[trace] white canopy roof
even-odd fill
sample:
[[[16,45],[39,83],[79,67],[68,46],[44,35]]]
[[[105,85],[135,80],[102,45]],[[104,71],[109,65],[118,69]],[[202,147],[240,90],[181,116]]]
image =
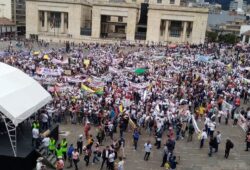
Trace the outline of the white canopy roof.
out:
[[[17,69],[6,64],[0,62],[0,111],[8,118],[12,121],[15,126],[16,126],[23,121],[29,117],[35,112],[48,103],[52,98],[50,94],[37,82],[33,79],[20,70]]]

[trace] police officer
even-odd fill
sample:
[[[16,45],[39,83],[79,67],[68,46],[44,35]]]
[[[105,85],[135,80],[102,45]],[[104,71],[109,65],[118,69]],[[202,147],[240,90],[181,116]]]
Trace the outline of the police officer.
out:
[[[56,142],[54,138],[52,137],[51,136],[49,143],[49,151],[50,153],[54,153],[56,149]]]
[[[65,137],[61,142],[60,144],[62,151],[63,157],[64,155],[64,160],[66,160],[67,156],[66,152],[67,154],[67,141]]]
[[[34,128],[39,129],[40,127],[40,125],[38,121],[36,119],[32,124],[32,130]]]
[[[62,148],[59,143],[55,151],[57,159],[58,158],[59,158],[63,156]]]

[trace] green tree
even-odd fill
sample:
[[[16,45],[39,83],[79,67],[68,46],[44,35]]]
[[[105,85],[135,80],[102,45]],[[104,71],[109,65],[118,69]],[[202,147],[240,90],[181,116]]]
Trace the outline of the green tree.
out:
[[[210,31],[206,33],[206,35],[209,43],[210,42],[216,42],[217,40],[218,34],[219,33]]]

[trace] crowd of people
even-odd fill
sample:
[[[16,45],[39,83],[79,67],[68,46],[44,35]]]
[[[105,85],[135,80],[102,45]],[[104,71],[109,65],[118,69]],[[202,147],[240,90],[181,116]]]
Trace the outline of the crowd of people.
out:
[[[43,137],[42,142],[46,148],[47,154],[56,154],[58,159],[57,163],[58,169],[63,169],[65,160],[69,159],[69,167],[73,167],[77,170],[81,154],[84,154],[84,161],[88,167],[92,156],[93,163],[101,161],[101,169],[105,166],[110,170],[123,170],[125,155],[125,134],[131,128],[135,151],[141,135],[154,135],[156,149],[163,149],[163,157],[161,166],[170,169],[176,169],[178,158],[174,151],[176,141],[186,138],[187,142],[191,142],[195,133],[200,141],[200,148],[203,148],[205,141],[209,138],[209,156],[217,152],[223,136],[222,132],[216,130],[217,124],[228,124],[231,118],[234,125],[239,125],[246,133],[246,150],[250,147],[250,133],[249,129],[250,113],[249,101],[250,97],[250,56],[247,48],[243,46],[212,43],[200,45],[172,45],[166,46],[122,43],[118,44],[77,44],[66,42],[66,48],[54,49],[46,45],[46,50],[34,51],[8,51],[0,61],[18,68],[40,82],[42,86],[50,92],[54,100],[38,112],[39,116],[34,122],[32,131],[34,140],[39,137],[39,129],[45,130],[50,127],[52,122],[79,124],[84,126],[84,134],[79,136],[76,145],[67,145],[67,139],[62,139],[57,146],[53,138]],[[150,153],[153,148],[150,140],[144,144],[145,153],[144,160],[150,159]],[[230,151],[235,145],[229,137],[226,141],[225,158],[228,158]],[[107,138],[112,142],[101,151],[100,147]],[[96,128],[96,134],[90,133],[91,128]],[[165,134],[167,134],[167,141],[162,141]]]

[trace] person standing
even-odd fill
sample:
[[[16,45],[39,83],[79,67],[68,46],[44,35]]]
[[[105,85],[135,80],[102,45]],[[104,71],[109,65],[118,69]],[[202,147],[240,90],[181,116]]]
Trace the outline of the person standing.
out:
[[[216,140],[217,144],[215,148],[215,152],[218,152],[218,148],[220,143],[221,143],[221,135],[220,131],[217,131],[216,138]]]
[[[174,157],[170,158],[169,165],[170,163],[170,170],[175,170],[177,165],[176,156],[172,156]]]
[[[111,150],[109,155],[108,158],[108,170],[114,170],[114,166],[115,154],[113,150]]]
[[[233,149],[234,145],[232,141],[229,139],[227,139],[226,142],[225,151],[225,155],[223,156],[227,159],[229,155],[231,149]]]
[[[105,163],[105,161],[107,165],[108,163],[109,150],[109,146],[107,146],[105,147],[107,148],[103,149],[102,154],[102,162],[100,170],[101,169],[102,170],[103,166]]]
[[[187,142],[193,141],[192,140],[192,138],[195,130],[192,124],[193,123],[190,123],[188,129],[188,137]]]
[[[124,161],[122,157],[119,157],[118,168],[118,170],[124,170]]]
[[[163,160],[161,166],[161,167],[165,167],[164,166],[167,161],[168,154],[168,150],[167,145],[165,145],[163,151]]]
[[[83,134],[79,135],[77,142],[77,149],[80,154],[82,154],[83,142],[83,135],[81,135]]]
[[[45,154],[48,155],[49,151],[48,152],[49,147],[48,149],[49,146],[50,138],[45,136],[42,141],[43,147],[45,151]]]
[[[90,165],[89,164],[89,162],[91,155],[91,148],[90,147],[86,147],[84,161],[86,162],[86,166]]]
[[[49,143],[49,152],[53,154],[54,152],[55,154],[56,146],[56,142],[54,138],[52,137],[51,136]]]
[[[79,157],[79,153],[77,149],[75,148],[73,152],[72,153],[72,158],[75,168],[75,170],[78,170],[78,162],[80,161]]]
[[[72,143],[68,149],[67,154],[68,160],[70,164],[67,168],[71,168],[72,166],[73,159],[72,158],[72,154],[74,150],[73,144]]]
[[[145,152],[144,159],[146,162],[149,158],[151,152],[152,146],[150,141],[146,141],[148,142],[144,144]]]
[[[201,132],[200,144],[200,148],[203,148],[204,144],[204,142],[207,138],[207,134],[206,129],[203,129],[202,134]]]
[[[63,139],[60,144],[63,156],[64,160],[68,159],[67,158],[67,142],[66,138],[63,138]]]
[[[62,148],[61,147],[59,143],[55,151],[56,157],[58,158],[63,156]]]
[[[250,133],[249,131],[246,137],[246,150],[244,151],[248,151],[248,148],[250,148]]]
[[[99,144],[100,143],[96,142],[93,154],[94,155],[93,158],[93,165],[97,160],[99,162],[98,156],[100,152],[99,148]]]
[[[32,133],[32,147],[38,148],[38,143],[39,133],[39,129],[34,127],[33,126]]]
[[[137,129],[135,129],[134,132],[133,136],[134,146],[135,150],[137,150],[137,146],[139,138],[139,133]]]

